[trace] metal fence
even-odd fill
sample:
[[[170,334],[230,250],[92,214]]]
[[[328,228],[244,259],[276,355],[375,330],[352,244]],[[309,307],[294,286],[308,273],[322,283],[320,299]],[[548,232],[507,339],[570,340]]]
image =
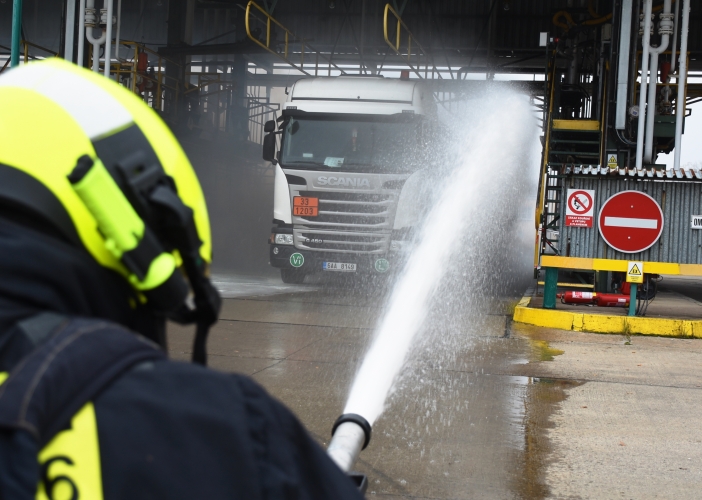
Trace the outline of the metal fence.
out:
[[[566,200],[567,189],[582,189],[595,190],[593,228],[565,227],[565,203],[561,203],[560,232],[560,252],[562,256],[592,258],[650,261],[695,264],[702,264],[702,230],[691,229],[691,215],[702,215],[702,182],[622,178],[596,177],[572,177],[564,179],[561,199]],[[660,238],[653,246],[642,252],[634,254],[623,253],[615,250],[606,244],[598,229],[598,218],[599,210],[610,196],[625,190],[634,190],[648,194],[661,206],[664,216],[663,230]]]

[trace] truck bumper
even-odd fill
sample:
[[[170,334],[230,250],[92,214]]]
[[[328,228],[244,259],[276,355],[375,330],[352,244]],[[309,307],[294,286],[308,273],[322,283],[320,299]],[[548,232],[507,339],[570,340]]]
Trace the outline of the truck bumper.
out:
[[[383,255],[373,254],[375,255],[361,254],[313,252],[306,250],[301,250],[288,245],[269,244],[269,257],[271,266],[284,269],[296,269],[309,274],[319,272],[324,272],[323,262],[332,262],[356,264],[356,274],[386,274],[396,271],[400,267],[401,261],[400,255],[393,252]],[[302,255],[303,264],[298,267],[293,265],[292,262],[300,262],[299,257],[293,257],[294,254]]]

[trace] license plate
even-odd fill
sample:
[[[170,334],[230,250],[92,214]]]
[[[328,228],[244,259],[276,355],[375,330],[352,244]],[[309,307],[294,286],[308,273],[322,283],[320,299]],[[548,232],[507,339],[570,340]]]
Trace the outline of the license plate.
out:
[[[349,263],[327,262],[323,262],[322,267],[324,271],[328,271],[351,272],[356,272],[356,263]]]
[[[308,197],[295,196],[293,199],[293,214],[299,216],[318,216],[318,206],[319,202],[318,198]]]

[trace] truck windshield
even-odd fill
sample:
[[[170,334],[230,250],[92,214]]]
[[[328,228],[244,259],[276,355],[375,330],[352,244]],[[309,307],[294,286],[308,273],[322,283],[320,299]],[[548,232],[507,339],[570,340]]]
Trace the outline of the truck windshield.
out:
[[[318,117],[308,118],[289,117],[284,128],[281,163],[284,167],[311,170],[335,170],[373,172],[406,172],[415,170],[419,167],[413,165],[419,143],[420,121],[413,115],[401,117],[356,117],[352,119],[335,117],[325,118]]]

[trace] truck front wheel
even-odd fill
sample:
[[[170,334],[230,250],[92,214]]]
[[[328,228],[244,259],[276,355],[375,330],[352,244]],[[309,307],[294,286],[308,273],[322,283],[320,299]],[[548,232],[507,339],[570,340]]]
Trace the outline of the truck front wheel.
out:
[[[292,269],[281,269],[281,278],[284,283],[289,284],[303,284],[306,275],[307,274],[301,271]]]

